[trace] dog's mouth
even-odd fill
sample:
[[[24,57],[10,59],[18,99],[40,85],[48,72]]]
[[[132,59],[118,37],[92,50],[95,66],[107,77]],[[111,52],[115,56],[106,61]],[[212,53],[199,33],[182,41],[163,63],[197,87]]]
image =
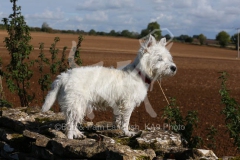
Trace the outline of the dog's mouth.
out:
[[[163,78],[167,77],[171,77],[175,75],[177,71],[177,67],[173,65],[169,67],[165,70],[163,71],[161,71],[155,70],[154,76],[155,75],[153,78],[153,80],[161,80]]]

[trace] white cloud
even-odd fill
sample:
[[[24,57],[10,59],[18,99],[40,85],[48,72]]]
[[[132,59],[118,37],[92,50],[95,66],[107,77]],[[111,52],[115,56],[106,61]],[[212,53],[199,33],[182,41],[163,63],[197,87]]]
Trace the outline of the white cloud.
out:
[[[55,11],[47,10],[46,10],[43,12],[42,13],[28,14],[25,15],[25,18],[30,19],[38,19],[36,18],[41,19],[52,19],[59,20],[64,18],[64,12],[61,11],[61,9],[56,9]]]
[[[186,34],[190,35],[195,34],[206,33],[208,37],[214,38],[217,33],[216,32],[220,30],[235,31],[233,28],[240,27],[239,17],[240,13],[239,6],[239,0],[217,0],[219,1],[211,0],[176,0],[172,1],[160,0],[151,0],[147,1],[143,0],[120,0],[122,1],[111,0],[107,1],[103,0],[83,0],[79,1],[71,0],[66,1],[60,0],[56,3],[55,1],[51,0],[46,3],[42,1],[25,0],[24,2],[20,1],[17,3],[22,6],[22,13],[30,26],[41,26],[42,22],[47,22],[51,27],[61,29],[83,29],[87,31],[92,28],[98,31],[109,31],[113,29],[116,31],[121,31],[125,29],[141,32],[142,29],[146,28],[147,24],[152,21],[157,21],[162,28],[168,28],[175,35]],[[0,18],[7,17],[11,11],[12,4],[6,1],[3,1],[0,6]]]
[[[95,11],[97,12],[93,12],[91,13],[86,15],[84,19],[85,20],[91,22],[104,22],[108,20],[108,14],[107,16],[106,12],[102,11]]]
[[[122,1],[111,0],[107,1],[103,0],[97,0],[99,1],[93,0],[89,0],[82,2],[78,4],[77,9],[81,11],[86,10],[90,11],[103,10],[120,9],[124,8],[128,7],[127,8],[133,5],[132,0],[120,0]]]

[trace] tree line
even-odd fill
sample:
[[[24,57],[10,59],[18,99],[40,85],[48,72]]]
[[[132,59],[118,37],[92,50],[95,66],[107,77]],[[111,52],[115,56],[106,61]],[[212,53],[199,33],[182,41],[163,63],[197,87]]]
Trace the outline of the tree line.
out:
[[[44,32],[53,33],[69,33],[74,34],[91,35],[98,36],[96,35],[103,36],[108,36],[121,37],[134,38],[138,39],[143,37],[147,35],[151,32],[156,29],[159,31],[153,34],[156,36],[154,37],[158,39],[162,37],[166,37],[167,40],[171,39],[171,37],[169,34],[163,35],[161,35],[160,26],[161,25],[157,23],[159,22],[150,22],[145,29],[142,30],[141,33],[136,32],[125,29],[121,31],[118,31],[112,30],[109,32],[97,31],[93,29],[88,30],[90,31],[78,30],[80,29],[74,30],[60,30],[51,28],[48,23],[44,22],[43,23],[41,27],[29,27],[30,31]],[[238,45],[237,46],[238,40],[238,36],[239,35],[235,34],[231,36],[225,31],[220,31],[216,36],[215,40],[217,44],[224,48],[231,44],[235,45],[235,49],[237,49]],[[205,35],[201,33],[202,34],[190,36],[182,34],[182,35],[173,38],[174,42],[175,41],[187,43],[191,43],[196,42],[200,44],[201,45],[208,45],[207,38]],[[0,29],[6,29],[4,24],[0,24]]]

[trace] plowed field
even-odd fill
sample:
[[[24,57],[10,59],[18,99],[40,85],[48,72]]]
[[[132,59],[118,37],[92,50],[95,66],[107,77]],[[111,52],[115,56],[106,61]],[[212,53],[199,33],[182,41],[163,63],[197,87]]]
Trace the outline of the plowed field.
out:
[[[227,71],[229,75],[229,78],[227,83],[233,97],[240,103],[240,60],[236,59],[237,55],[237,51],[219,48],[178,43],[174,43],[170,50],[173,56],[175,62],[178,68],[177,74],[175,76],[162,81],[162,86],[167,97],[174,97],[177,99],[177,103],[184,115],[190,110],[194,110],[198,111],[200,121],[197,129],[195,133],[196,134],[202,137],[205,143],[206,144],[201,147],[207,149],[206,128],[210,127],[212,125],[217,128],[218,132],[216,138],[216,149],[213,151],[220,157],[230,155],[236,155],[235,147],[232,145],[232,141],[226,132],[226,128],[224,122],[224,116],[220,113],[224,106],[221,103],[219,93],[220,85],[221,81],[217,78],[221,75],[217,72]],[[118,62],[130,60],[134,59],[139,48],[139,44],[138,40],[132,39],[94,36],[85,36],[85,39],[82,44],[81,58],[84,66],[91,65],[103,61],[103,65],[107,67],[116,67]],[[167,103],[158,85],[155,83],[153,90],[148,95],[149,100],[153,108],[158,114],[157,118],[152,118],[145,110],[144,103],[139,107],[135,109],[131,118],[131,124],[144,129],[145,125],[146,124],[163,126],[163,121],[161,118],[163,107],[167,105]],[[32,43],[35,49],[31,55],[31,59],[37,59],[39,52],[38,48],[40,42],[45,42],[45,53],[49,55],[48,51],[51,43],[53,43],[54,37],[59,36],[61,40],[57,47],[62,48],[65,46],[71,47],[71,43],[73,40],[77,41],[77,35],[63,34],[31,33],[33,38]],[[32,86],[31,90],[36,93],[36,99],[30,106],[42,106],[42,96],[39,87],[37,83],[39,76],[37,71],[37,67],[34,67],[35,73],[32,82]],[[0,55],[3,59],[5,65],[9,60],[9,56],[4,46],[3,40],[7,33],[0,31]],[[102,120],[111,120],[111,111],[105,112],[94,112],[95,114],[94,122]],[[19,106],[19,102],[18,97],[7,90],[5,83],[4,84],[4,89],[6,97],[9,101],[13,102],[14,106]]]

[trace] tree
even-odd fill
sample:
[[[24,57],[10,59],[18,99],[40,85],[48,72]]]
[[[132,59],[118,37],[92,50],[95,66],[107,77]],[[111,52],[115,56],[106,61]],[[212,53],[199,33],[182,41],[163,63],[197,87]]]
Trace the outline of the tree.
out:
[[[96,31],[93,29],[92,29],[89,31],[89,35],[96,35]]]
[[[108,34],[102,31],[99,32],[96,32],[96,35],[99,35],[104,36]]]
[[[230,40],[230,36],[227,32],[223,31],[219,32],[216,36],[216,39],[219,43],[221,47],[226,47]]]
[[[121,36],[126,37],[131,37],[131,32],[127,31],[129,30],[124,30],[121,32]]]
[[[114,31],[116,30],[111,30],[109,33],[110,36],[116,36],[118,34]]]
[[[202,34],[201,33],[198,37],[199,42],[201,45],[205,44],[206,40],[206,36],[205,36]]]
[[[193,38],[188,36],[185,40],[185,42],[190,43],[194,42],[193,41]]]
[[[192,37],[196,39],[200,38],[199,37],[199,35],[193,35]]]
[[[45,22],[43,22],[41,30],[44,32],[48,32],[51,33],[52,32],[52,28]]]
[[[132,31],[131,34],[131,38],[138,38],[139,37],[139,33],[137,32]]]
[[[172,37],[168,34],[167,33],[164,37],[168,40],[172,39],[170,38]]]
[[[18,95],[21,103],[21,107],[28,106],[30,101],[34,98],[34,94],[31,95],[27,92],[30,87],[30,79],[32,78],[33,72],[30,68],[32,66],[33,62],[29,61],[29,56],[32,50],[33,50],[33,46],[29,44],[31,39],[30,33],[30,29],[27,25],[24,18],[21,14],[21,7],[16,5],[16,0],[10,0],[11,3],[13,3],[13,13],[9,15],[9,18],[3,18],[2,22],[3,21],[5,26],[8,33],[8,37],[5,37],[4,43],[10,55],[10,63],[6,66],[6,70],[4,74],[7,84],[8,87],[11,92],[17,92]]]
[[[143,37],[147,36],[147,35],[156,29],[157,29],[157,31],[153,33],[153,35],[158,41],[161,37],[160,25],[156,22],[152,22],[148,24],[147,28],[142,30],[140,36]]]
[[[238,42],[240,45],[240,39],[238,41],[238,34],[233,34],[235,35],[231,36],[231,41],[235,44],[236,48],[237,51],[238,48]],[[240,33],[239,32],[239,36],[240,38]]]
[[[190,42],[190,44],[193,40],[193,38],[188,36],[189,35],[179,35],[181,36],[177,37],[177,39],[183,42]]]

